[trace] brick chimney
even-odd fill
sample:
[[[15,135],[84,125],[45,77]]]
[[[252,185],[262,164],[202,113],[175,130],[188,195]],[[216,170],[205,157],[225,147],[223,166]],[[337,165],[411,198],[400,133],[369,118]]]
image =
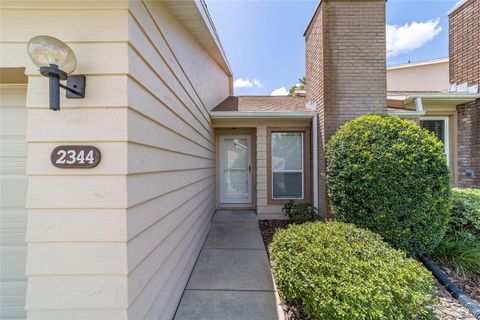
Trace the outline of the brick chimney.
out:
[[[480,84],[480,0],[465,0],[455,7],[449,14],[449,50],[450,82],[459,84],[467,82],[469,86]],[[458,179],[457,184],[461,187],[480,187],[480,98],[474,102],[461,106],[457,107],[458,131],[457,143],[458,147]]]
[[[338,128],[347,121],[362,115],[379,111],[383,112],[386,100],[386,39],[385,0],[321,0],[319,5],[305,33],[306,43],[306,95],[308,103],[314,103],[319,114],[318,118],[319,176],[319,211],[324,216],[329,217],[328,202],[325,180],[325,145]]]

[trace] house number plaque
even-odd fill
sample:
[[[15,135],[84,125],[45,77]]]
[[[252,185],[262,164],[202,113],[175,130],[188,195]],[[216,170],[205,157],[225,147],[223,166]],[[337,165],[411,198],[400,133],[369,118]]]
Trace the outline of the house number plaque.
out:
[[[63,146],[59,146],[54,149],[51,154],[51,161],[54,166],[60,168],[92,168],[96,167],[99,163],[101,159],[101,153],[99,149],[93,146],[85,146],[65,145]]]

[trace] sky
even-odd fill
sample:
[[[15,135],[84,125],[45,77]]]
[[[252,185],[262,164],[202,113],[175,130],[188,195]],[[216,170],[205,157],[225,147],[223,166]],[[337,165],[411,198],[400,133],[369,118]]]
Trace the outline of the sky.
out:
[[[260,1],[242,0],[205,0],[232,69],[234,77],[235,95],[283,95],[293,85],[297,84],[299,79],[305,75],[305,46],[303,34],[318,4],[318,0],[266,0]],[[448,12],[459,0],[390,0],[386,3],[387,59],[387,65],[393,65],[448,57]]]

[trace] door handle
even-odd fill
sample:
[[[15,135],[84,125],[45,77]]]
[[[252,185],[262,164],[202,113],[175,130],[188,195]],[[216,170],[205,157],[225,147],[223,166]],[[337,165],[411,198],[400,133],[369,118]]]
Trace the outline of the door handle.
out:
[[[248,166],[248,171],[251,172],[251,165]]]

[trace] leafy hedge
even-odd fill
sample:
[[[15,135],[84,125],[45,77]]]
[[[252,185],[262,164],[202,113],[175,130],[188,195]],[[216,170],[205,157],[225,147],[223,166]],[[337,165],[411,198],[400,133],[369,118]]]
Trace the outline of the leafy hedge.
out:
[[[293,223],[299,224],[307,222],[311,222],[316,221],[320,219],[317,209],[308,203],[296,203],[292,200],[288,201],[290,202],[285,203],[282,208],[282,212],[288,217],[290,222]]]
[[[452,217],[448,225],[446,237],[434,251],[431,256],[442,265],[451,268],[458,274],[480,273],[480,189],[464,189],[456,188],[452,190],[453,207],[452,208]]]
[[[314,319],[344,320],[355,319],[421,319],[430,317],[435,289],[431,274],[417,261],[407,257],[404,252],[394,249],[382,240],[380,236],[367,230],[358,228],[350,224],[331,220],[326,222],[307,223],[299,225],[292,225],[288,228],[279,230],[273,238],[271,256],[272,267],[280,294],[288,301],[300,303],[306,314]]]
[[[454,188],[452,191],[452,211],[449,233],[467,231],[480,238],[480,189],[468,188],[460,189],[462,188]]]
[[[450,201],[449,172],[442,143],[431,133],[414,124],[391,115],[366,115],[348,122],[340,128],[327,144],[327,179],[330,204],[333,215],[343,221],[353,223],[358,226],[367,228],[379,234],[395,247],[405,250],[412,255],[431,252],[443,239],[449,215]]]

